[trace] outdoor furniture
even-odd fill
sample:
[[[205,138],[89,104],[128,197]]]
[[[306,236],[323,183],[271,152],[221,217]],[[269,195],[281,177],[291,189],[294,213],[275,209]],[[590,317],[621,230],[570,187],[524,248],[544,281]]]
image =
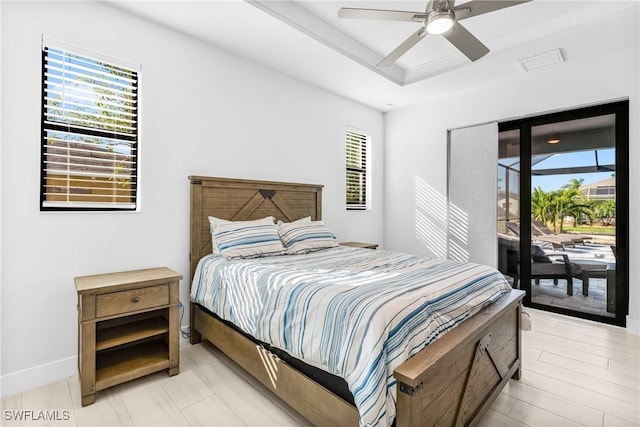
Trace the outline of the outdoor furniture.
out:
[[[580,279],[582,282],[582,293],[584,296],[588,296],[589,281],[590,278],[598,278],[607,279],[607,270],[611,268],[611,269],[615,270],[615,264],[612,264],[601,261],[589,260],[572,260],[571,263],[573,277]],[[573,289],[569,287],[567,293],[569,296],[573,295]]]
[[[532,236],[532,239],[551,244],[554,249],[564,249],[567,245],[575,247],[574,242],[570,239],[562,237],[550,236]],[[514,222],[507,222],[506,225],[508,230],[515,234],[516,236],[520,237],[520,225]],[[532,229],[533,232],[533,226]]]
[[[539,285],[541,279],[552,279],[555,286],[558,285],[559,278],[567,281],[567,290],[572,289],[573,283],[572,267],[568,255],[557,253],[546,253],[540,245],[532,244],[531,249],[531,278],[535,280],[535,284]],[[514,276],[514,282],[513,287],[517,289],[519,278],[520,266],[518,265]]]
[[[571,258],[572,270],[573,277],[580,279],[583,285],[583,295],[588,297],[589,281],[592,278],[607,279],[607,307],[609,307],[609,299],[614,299],[615,287],[615,274],[616,266],[615,259],[616,253],[615,246],[610,246],[614,258],[614,262],[603,254],[596,255],[596,257],[603,258],[608,260],[587,259]],[[572,292],[567,294],[572,295]]]
[[[541,221],[532,221],[532,234],[539,238],[539,236],[546,237],[554,237],[571,241],[573,246],[575,247],[575,243],[585,244],[585,240],[591,238],[590,236],[578,234],[566,233],[554,233]]]
[[[498,233],[498,270],[505,275],[513,277],[513,273],[515,273],[517,268],[517,260],[519,252],[519,239],[511,235],[500,233]]]

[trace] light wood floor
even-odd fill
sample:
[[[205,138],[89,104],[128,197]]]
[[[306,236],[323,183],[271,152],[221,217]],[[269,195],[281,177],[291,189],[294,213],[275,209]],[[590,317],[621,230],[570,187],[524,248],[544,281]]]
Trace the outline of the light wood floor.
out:
[[[181,351],[181,373],[173,377],[160,373],[100,392],[95,404],[82,408],[79,402],[80,390],[78,376],[3,399],[1,425],[145,426],[308,426],[307,422],[280,400],[242,372],[235,364],[208,344],[191,345],[184,344]],[[640,426],[640,338],[614,327],[528,309],[532,319],[532,330],[523,332],[523,374],[520,381],[511,380],[479,425],[483,427],[518,426]],[[35,418],[41,410],[57,411],[58,420],[19,422],[11,420],[11,415],[20,410],[23,415],[31,412]]]

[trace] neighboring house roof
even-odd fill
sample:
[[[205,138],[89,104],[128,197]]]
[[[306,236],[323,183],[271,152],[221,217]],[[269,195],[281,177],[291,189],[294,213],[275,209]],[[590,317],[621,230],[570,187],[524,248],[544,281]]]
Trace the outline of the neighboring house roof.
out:
[[[616,181],[615,177],[611,177],[604,180],[599,181],[589,184],[584,185],[579,188],[581,191],[585,191],[586,189],[599,187],[608,186],[614,186],[616,185]]]
[[[616,194],[615,190],[616,186],[616,177],[612,177],[604,180],[599,181],[589,184],[581,186],[579,189],[587,198],[596,199],[605,199],[603,200],[615,199]]]

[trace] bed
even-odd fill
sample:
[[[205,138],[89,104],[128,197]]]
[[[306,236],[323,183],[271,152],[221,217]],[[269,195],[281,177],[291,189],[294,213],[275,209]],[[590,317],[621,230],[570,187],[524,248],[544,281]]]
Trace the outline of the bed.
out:
[[[510,378],[520,378],[520,315],[523,292],[507,289],[496,302],[482,309],[393,369],[395,423],[398,427],[428,425],[472,425],[478,421]],[[269,346],[215,314],[205,304],[191,302],[191,342],[196,343],[205,338],[217,347],[316,426],[357,426],[363,417],[339,384],[335,387],[313,366],[309,366],[277,348]],[[195,276],[200,261],[213,252],[209,216],[232,221],[251,220],[272,216],[281,221],[290,222],[306,217],[320,221],[322,208],[322,185],[191,176],[191,233],[190,254],[191,278]],[[369,249],[354,249],[360,257],[374,257]],[[341,255],[346,248],[333,248]]]

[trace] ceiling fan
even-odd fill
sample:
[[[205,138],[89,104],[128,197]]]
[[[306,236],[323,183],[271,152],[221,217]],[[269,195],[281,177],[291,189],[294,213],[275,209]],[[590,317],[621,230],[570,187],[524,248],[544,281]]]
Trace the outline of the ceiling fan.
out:
[[[476,61],[488,53],[489,49],[464,27],[458,21],[531,1],[532,0],[509,1],[472,0],[455,8],[455,0],[428,0],[425,12],[417,12],[373,9],[341,8],[338,13],[339,18],[403,21],[417,22],[423,24],[420,28],[377,64],[378,67],[384,67],[392,64],[428,34],[440,34],[472,61]]]

